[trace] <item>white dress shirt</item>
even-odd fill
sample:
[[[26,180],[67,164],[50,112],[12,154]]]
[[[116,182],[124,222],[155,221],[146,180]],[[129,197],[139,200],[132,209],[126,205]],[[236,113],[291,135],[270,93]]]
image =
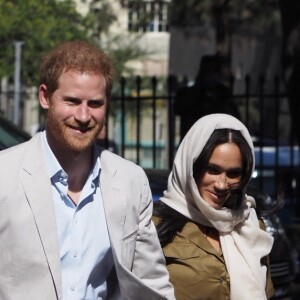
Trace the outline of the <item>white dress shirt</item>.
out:
[[[54,155],[47,142],[46,135],[44,131],[44,145],[52,187],[57,226],[58,237],[60,248],[60,253],[62,277],[63,297],[64,300],[101,299],[106,299],[107,290],[106,281],[107,277],[113,266],[113,260],[104,211],[99,183],[99,179],[101,168],[99,156],[96,147],[94,149],[94,164],[81,193],[79,201],[77,205],[73,202],[67,194],[68,188],[68,176],[62,168]]]

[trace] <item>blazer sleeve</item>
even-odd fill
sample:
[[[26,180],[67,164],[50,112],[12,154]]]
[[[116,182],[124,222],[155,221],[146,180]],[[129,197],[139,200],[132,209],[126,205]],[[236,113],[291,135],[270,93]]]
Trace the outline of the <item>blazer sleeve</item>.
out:
[[[107,224],[110,237],[116,272],[121,294],[123,299],[138,299],[142,298],[154,300],[166,299],[170,300],[175,299],[173,287],[169,281],[169,277],[164,258],[155,227],[151,220],[153,207],[152,198],[147,176],[141,167],[106,150],[101,153],[101,160],[102,172],[100,178],[104,206],[107,218]]]
[[[139,221],[135,253],[133,263],[133,268],[132,270],[135,275],[143,280],[145,284],[158,291],[168,299],[175,299],[173,287],[169,281],[169,275],[166,267],[165,260],[159,241],[155,227],[151,219],[152,218],[153,206],[152,198],[148,180],[144,172],[142,172],[142,190],[140,207],[139,212],[140,217]]]

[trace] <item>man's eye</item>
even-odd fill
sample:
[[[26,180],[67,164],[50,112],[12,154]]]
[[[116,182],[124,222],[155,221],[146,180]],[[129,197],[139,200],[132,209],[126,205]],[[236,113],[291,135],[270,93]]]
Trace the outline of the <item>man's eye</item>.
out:
[[[74,98],[66,98],[65,101],[67,104],[72,105],[77,105],[81,102],[80,101]]]
[[[102,101],[95,100],[93,101],[89,101],[89,107],[93,108],[97,108],[102,106],[103,104],[104,106],[104,102]]]

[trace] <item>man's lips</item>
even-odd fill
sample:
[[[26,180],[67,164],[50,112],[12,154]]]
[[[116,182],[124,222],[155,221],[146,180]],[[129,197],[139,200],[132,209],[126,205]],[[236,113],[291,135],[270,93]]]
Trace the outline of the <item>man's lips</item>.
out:
[[[70,128],[79,132],[84,133],[85,133],[93,129],[93,127],[80,127],[69,125]]]

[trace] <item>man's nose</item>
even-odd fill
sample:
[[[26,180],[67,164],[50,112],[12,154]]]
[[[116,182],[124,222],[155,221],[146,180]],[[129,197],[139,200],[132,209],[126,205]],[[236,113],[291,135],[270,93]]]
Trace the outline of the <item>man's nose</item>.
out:
[[[91,117],[88,105],[84,103],[81,103],[77,108],[75,115],[75,119],[80,122],[82,123],[86,123],[90,121]]]

